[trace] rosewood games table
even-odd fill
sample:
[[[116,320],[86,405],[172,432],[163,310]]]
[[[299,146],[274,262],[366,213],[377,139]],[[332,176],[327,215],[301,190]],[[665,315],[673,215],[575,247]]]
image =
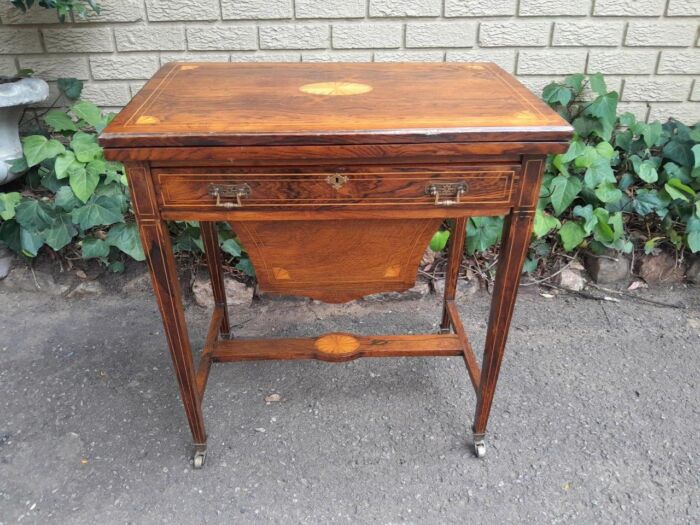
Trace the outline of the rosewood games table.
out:
[[[163,67],[105,129],[100,138],[106,158],[125,162],[133,204],[184,407],[194,441],[194,467],[203,466],[207,440],[201,407],[211,363],[225,361],[314,358],[329,361],[344,361],[360,357],[463,356],[477,399],[472,438],[477,456],[485,455],[484,438],[540,189],[546,154],[565,152],[572,127],[503,70],[491,63],[439,64],[278,64],[172,63]],[[227,221],[253,262],[261,291],[299,295],[337,304],[377,292],[406,290],[414,284],[421,257],[433,234],[447,218],[455,221],[451,239],[440,332],[435,334],[374,336],[334,333],[298,339],[256,339],[232,337],[222,276],[216,221]],[[455,294],[469,216],[506,216],[482,364],[478,363],[457,310]],[[216,303],[199,364],[195,366],[184,315],[181,292],[166,224],[169,220],[199,221]]]

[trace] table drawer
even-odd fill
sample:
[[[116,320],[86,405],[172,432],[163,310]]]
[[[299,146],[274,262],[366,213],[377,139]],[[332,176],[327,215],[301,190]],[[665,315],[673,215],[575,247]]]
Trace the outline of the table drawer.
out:
[[[153,170],[162,206],[166,208],[233,208],[305,207],[324,206],[379,206],[440,207],[482,204],[509,204],[519,181],[520,165],[440,165],[414,166],[353,166],[324,169],[306,167],[294,168],[174,168]]]

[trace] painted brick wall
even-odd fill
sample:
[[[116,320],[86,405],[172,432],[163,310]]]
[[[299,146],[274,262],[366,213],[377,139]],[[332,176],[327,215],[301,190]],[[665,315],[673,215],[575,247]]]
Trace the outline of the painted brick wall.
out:
[[[162,64],[175,60],[228,61],[494,61],[516,76],[538,95],[548,82],[576,72],[604,72],[610,86],[621,93],[621,107],[647,119],[680,118],[688,122],[700,121],[700,0],[99,0],[103,13],[75,23],[58,24],[53,13],[35,8],[24,16],[5,0],[0,3],[0,74],[13,74],[17,68],[30,68],[47,80],[70,75],[86,80],[85,97],[107,107],[122,107]]]

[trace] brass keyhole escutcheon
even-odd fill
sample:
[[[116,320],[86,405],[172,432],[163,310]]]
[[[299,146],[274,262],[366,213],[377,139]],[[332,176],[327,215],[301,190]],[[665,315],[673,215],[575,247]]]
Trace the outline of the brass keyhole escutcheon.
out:
[[[347,183],[349,177],[338,173],[330,175],[326,178],[326,182],[330,185],[337,190]]]

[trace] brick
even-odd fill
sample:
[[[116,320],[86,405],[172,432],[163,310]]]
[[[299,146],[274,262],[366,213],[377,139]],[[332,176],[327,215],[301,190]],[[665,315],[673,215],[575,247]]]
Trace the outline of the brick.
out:
[[[370,0],[369,7],[369,13],[370,17],[393,17],[440,16],[442,8],[442,0]]]
[[[90,22],[115,23],[134,22],[144,20],[144,14],[141,0],[100,0],[99,4],[101,9],[99,14],[89,9],[87,15],[83,20],[77,16],[75,22],[80,23]]]
[[[444,51],[437,50],[423,51],[405,50],[407,51],[400,50],[402,51],[376,51],[374,54],[374,62],[442,62],[444,59]]]
[[[406,23],[406,47],[473,47],[475,43],[477,26],[475,22],[468,22],[457,21],[453,22],[440,22]]]
[[[293,14],[293,9],[292,0],[221,0],[222,18],[225,19],[283,19],[292,18]]]
[[[518,74],[550,74],[554,75],[559,74],[569,74],[584,72],[588,50],[548,50],[544,51],[524,50],[519,52],[517,71]]]
[[[492,0],[486,3],[482,0],[445,0],[445,17],[473,17],[496,16],[510,16],[516,14],[517,6],[517,0]]]
[[[652,74],[656,65],[658,51],[654,50],[615,50],[605,51],[592,49],[589,53],[587,72],[592,73],[615,74]]]
[[[93,78],[97,80],[147,79],[151,78],[160,66],[157,55],[113,55],[111,56],[103,56],[93,57],[89,60]]]
[[[366,11],[365,0],[295,0],[295,13],[297,18],[364,18]]]
[[[292,25],[259,26],[260,49],[312,49],[327,48],[329,40],[329,26],[320,24],[312,25],[305,25],[298,24]]]
[[[625,80],[621,101],[686,101],[690,92],[690,87],[692,79],[685,77],[643,78],[630,78]]]
[[[219,19],[219,5],[218,0],[198,0],[194,2],[191,0],[146,0],[146,10],[149,21],[179,21],[202,20],[215,20]]]
[[[669,0],[667,11],[667,16],[700,16],[700,2],[697,0]]]
[[[525,47],[542,47],[548,45],[551,25],[550,21],[519,21],[509,22],[485,21],[480,24],[479,33],[479,44],[483,47],[508,47],[512,46]]]
[[[622,44],[625,22],[597,22],[555,22],[552,44],[555,46],[590,46],[599,47],[610,46],[614,47]]]
[[[657,120],[664,122],[671,118],[677,119],[689,125],[693,125],[700,120],[700,102],[687,102],[685,103],[656,103],[650,104],[650,108],[648,120],[650,122]]]
[[[128,84],[124,83],[90,82],[84,85],[83,90],[81,94],[81,98],[88,100],[99,106],[125,106],[131,99],[131,93]]]
[[[38,7],[37,3],[25,13],[11,5],[9,2],[3,1],[0,5],[0,16],[2,23],[7,25],[20,24],[53,24],[60,23],[55,10]]]
[[[661,54],[657,72],[661,74],[700,74],[700,49],[694,49],[685,51],[662,51]]]
[[[161,66],[171,62],[229,62],[230,55],[227,53],[160,53],[160,62]]]
[[[700,79],[696,79],[694,83],[693,89],[690,95],[690,100],[695,101],[700,101]]]
[[[336,51],[306,52],[306,51],[302,53],[302,62],[372,62],[372,51]]]
[[[11,57],[0,57],[0,76],[12,76],[16,74],[17,70],[15,59]]]
[[[596,0],[593,13],[596,16],[625,16],[646,17],[644,16],[654,17],[662,15],[665,7],[666,0]]]
[[[87,58],[83,56],[66,57],[50,56],[35,57],[19,58],[20,69],[32,69],[36,76],[48,81],[69,76],[84,80],[89,79],[89,74]]]
[[[253,50],[257,49],[257,28],[252,25],[246,25],[244,26],[225,26],[187,27],[187,45],[189,50]]]
[[[508,49],[476,49],[472,50],[457,51],[448,50],[446,54],[446,61],[451,62],[491,62],[495,63],[510,73],[513,73],[515,69],[515,63],[516,51]]]
[[[118,51],[164,50],[169,51],[185,50],[185,32],[183,27],[163,26],[143,26],[124,28],[114,28],[115,34]]]
[[[697,24],[686,22],[679,23],[669,22],[630,22],[627,32],[625,44],[629,46],[672,47],[682,47],[691,46],[695,39]]]
[[[397,48],[401,46],[403,29],[401,23],[353,23],[351,24],[334,24],[332,31],[332,39],[333,47],[341,49],[358,48]]]
[[[568,0],[520,0],[519,15],[522,16],[584,16],[590,13],[591,0],[578,0],[574,1]]]
[[[38,29],[20,29],[0,27],[0,54],[15,54],[42,53],[43,51],[39,34]]]
[[[109,52],[114,51],[114,46],[110,27],[99,27],[97,28],[71,28],[43,29],[42,32],[46,49],[50,53],[69,52]]]
[[[617,109],[618,114],[623,114],[627,112],[632,113],[638,121],[646,121],[649,109],[648,105],[645,103],[637,103],[635,102],[631,103],[619,102]]]
[[[269,53],[260,52],[256,53],[235,53],[230,56],[232,62],[301,62],[301,53],[297,52],[296,53],[290,52],[273,52]]]

